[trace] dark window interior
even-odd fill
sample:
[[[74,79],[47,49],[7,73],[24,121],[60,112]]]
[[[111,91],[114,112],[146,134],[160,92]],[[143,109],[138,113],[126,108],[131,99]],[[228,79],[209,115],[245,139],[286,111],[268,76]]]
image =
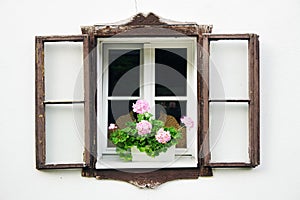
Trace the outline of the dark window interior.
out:
[[[109,83],[108,96],[139,96],[140,74],[140,50],[109,50],[109,68],[108,66],[109,74]]]
[[[155,96],[187,96],[187,85],[186,81],[187,75],[187,48],[166,48],[162,49],[156,48],[155,51]]]

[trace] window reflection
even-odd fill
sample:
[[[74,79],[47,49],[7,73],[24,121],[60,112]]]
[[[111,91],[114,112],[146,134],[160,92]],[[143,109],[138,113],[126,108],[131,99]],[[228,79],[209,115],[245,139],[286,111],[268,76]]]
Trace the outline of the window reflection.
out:
[[[181,124],[180,119],[182,116],[186,115],[186,101],[156,101],[156,106],[155,104],[156,112],[156,118],[161,120],[165,122],[165,126],[170,127],[168,126],[172,126],[176,128],[179,128],[180,124]],[[187,146],[186,139],[187,141],[186,130],[184,127],[182,130],[182,138],[176,146],[178,148],[186,148]]]
[[[158,118],[163,115],[168,115],[173,116],[176,120],[179,125],[180,123],[180,118],[184,115],[186,115],[186,101],[157,101],[155,102],[156,118]]]
[[[110,49],[109,52],[109,68],[108,66],[109,74],[109,87],[108,96],[139,96],[140,72],[140,50],[120,50]]]
[[[121,129],[126,127],[126,122],[134,121],[137,117],[136,113],[132,112],[132,105],[137,101],[133,100],[109,100],[108,103],[108,122],[107,126],[108,138],[109,138],[110,130],[108,130],[108,126],[112,123],[115,124]],[[109,139],[108,141],[108,147],[115,147],[111,141]]]
[[[186,81],[187,77],[187,48],[170,48],[160,49],[156,48],[155,51],[155,96],[187,96],[187,85]]]

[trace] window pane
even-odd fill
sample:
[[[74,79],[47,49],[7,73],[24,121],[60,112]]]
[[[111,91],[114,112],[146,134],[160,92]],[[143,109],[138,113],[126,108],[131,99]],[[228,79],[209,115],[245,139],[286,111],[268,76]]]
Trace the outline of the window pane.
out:
[[[187,49],[185,48],[172,48],[160,49],[156,48],[155,51],[155,96],[186,96],[187,94]]]
[[[83,50],[82,43],[78,42],[59,42],[52,43],[50,42],[46,42],[44,51],[45,59],[44,57],[45,67],[45,100],[83,100],[83,61]]]
[[[248,115],[248,103],[210,103],[210,131],[210,138],[211,158],[211,162],[249,162],[248,147],[249,138]]]
[[[83,163],[83,153],[84,145],[83,141],[84,127],[84,111],[83,104],[77,104],[75,105],[46,105],[46,109],[45,111],[46,115],[45,119],[46,119],[46,163],[57,163],[55,164],[64,163]]]
[[[132,105],[137,101],[135,100],[109,100],[108,103],[108,124],[113,123],[117,125],[121,129],[126,127],[126,122],[130,121],[134,121],[136,119],[136,115],[133,111],[132,113]],[[114,147],[114,146],[108,139],[108,147]],[[108,125],[107,127],[108,134],[109,134]]]
[[[165,126],[174,126],[174,127],[178,128],[181,123],[180,120],[181,117],[186,115],[186,101],[155,101],[155,114],[156,118],[161,120],[165,122]],[[183,132],[183,136],[182,138],[176,146],[178,148],[186,148],[187,144],[186,130],[185,129],[181,132]]]
[[[180,124],[180,118],[185,115],[186,115],[186,101],[155,101],[155,114],[156,118],[159,118],[165,114],[172,116],[176,119],[177,123]]]
[[[110,49],[109,52],[109,87],[108,96],[139,96],[140,74],[140,50],[114,50]]]
[[[210,98],[215,99],[248,99],[248,41],[222,40],[217,41],[210,41],[210,56],[211,60],[210,65],[210,75],[209,79],[210,93]]]

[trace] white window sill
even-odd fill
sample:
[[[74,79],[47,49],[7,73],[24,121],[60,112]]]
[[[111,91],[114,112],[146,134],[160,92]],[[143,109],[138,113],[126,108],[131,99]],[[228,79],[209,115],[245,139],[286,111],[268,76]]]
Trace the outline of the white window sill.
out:
[[[98,157],[98,160],[96,164],[96,169],[121,169],[138,168],[142,169],[157,168],[180,168],[193,167],[197,167],[197,160],[195,157],[191,156],[175,156],[175,160],[170,162],[138,162],[124,161],[120,159],[118,155],[105,155],[100,158],[100,160]]]

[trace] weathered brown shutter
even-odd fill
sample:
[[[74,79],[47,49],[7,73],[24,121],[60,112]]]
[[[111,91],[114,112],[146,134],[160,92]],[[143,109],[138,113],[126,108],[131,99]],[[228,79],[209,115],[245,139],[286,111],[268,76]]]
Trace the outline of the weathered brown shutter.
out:
[[[92,119],[94,114],[90,109],[94,109],[94,100],[90,97],[95,94],[91,94],[90,88],[91,76],[89,52],[89,40],[88,35],[70,35],[66,36],[37,36],[35,40],[36,50],[35,48],[36,56],[36,61],[35,65],[36,75],[35,79],[36,107],[36,115],[35,113],[36,121],[36,169],[56,169],[77,168],[81,168],[90,164],[90,152],[91,144],[89,135],[93,121]],[[45,101],[45,79],[44,72],[45,68],[44,59],[45,55],[44,46],[45,42],[49,42],[53,43],[58,42],[79,42],[83,43],[84,76],[84,101],[59,101],[51,102]],[[85,124],[84,131],[84,141],[84,159],[82,163],[74,163],[46,164],[46,133],[45,126],[46,128],[45,113],[45,104],[77,104],[81,102],[84,106],[84,120]]]
[[[220,167],[224,168],[237,167],[256,167],[260,162],[260,152],[259,147],[260,143],[259,118],[260,114],[259,101],[259,46],[258,35],[254,34],[204,34],[203,37],[203,71],[204,71],[203,75],[207,83],[209,83],[209,71],[210,63],[209,59],[210,53],[210,41],[227,40],[248,40],[248,74],[249,80],[248,85],[249,95],[249,99],[231,99],[213,100],[209,99],[209,92],[208,90],[209,86],[203,88],[203,103],[205,108],[203,130],[202,137],[206,138],[203,142],[204,165],[208,167],[213,167],[217,168]],[[250,162],[220,162],[216,163],[211,161],[211,157],[209,143],[209,102],[248,102],[249,141],[248,153]]]

